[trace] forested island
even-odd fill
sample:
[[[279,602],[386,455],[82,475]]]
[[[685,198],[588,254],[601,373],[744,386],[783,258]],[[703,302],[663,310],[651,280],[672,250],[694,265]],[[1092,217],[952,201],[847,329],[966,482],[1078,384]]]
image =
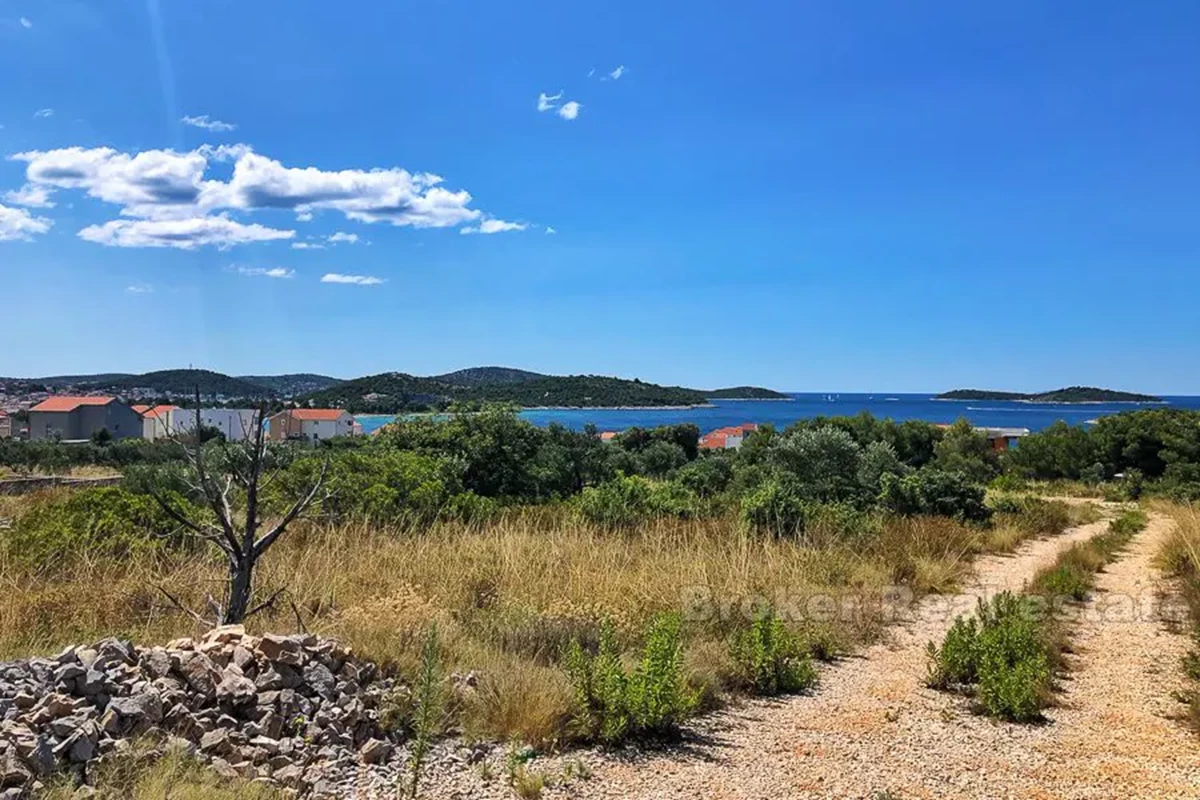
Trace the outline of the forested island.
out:
[[[0,377],[0,394],[24,395],[36,392],[110,394],[131,402],[139,401],[189,403],[198,391],[202,402],[218,405],[254,405],[266,401],[278,408],[289,401],[303,406],[343,408],[351,412],[384,414],[446,410],[451,407],[475,409],[491,402],[526,407],[690,407],[706,405],[710,399],[790,399],[787,395],[760,387],[744,386],[706,390],[654,384],[642,380],[593,375],[554,376],[508,367],[482,366],[426,377],[400,372],[388,372],[347,380],[307,373],[276,375],[233,376],[202,369],[163,370],[141,374],[108,373],[24,379]]]
[[[746,386],[740,386],[713,390],[705,392],[706,396],[710,399],[743,400],[792,400],[790,396],[784,393],[760,387]]]
[[[983,400],[1014,401],[1040,403],[1060,403],[1145,402],[1164,402],[1160,397],[1144,394],[1093,387],[1074,386],[1040,393],[1025,393],[971,389],[958,389],[936,395],[934,399],[941,400]]]

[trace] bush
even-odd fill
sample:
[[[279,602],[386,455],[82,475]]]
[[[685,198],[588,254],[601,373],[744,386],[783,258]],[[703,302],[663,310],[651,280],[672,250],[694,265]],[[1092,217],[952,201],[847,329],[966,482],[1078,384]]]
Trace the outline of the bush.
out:
[[[622,664],[620,648],[612,625],[606,621],[602,626],[598,651],[594,656],[588,653],[577,638],[573,640],[564,653],[563,663],[572,686],[572,726],[576,735],[582,739],[612,744],[628,739],[669,737],[677,733],[679,724],[695,712],[698,702],[698,695],[689,689],[685,680],[679,616],[664,613],[655,618],[648,632],[639,664],[632,673],[627,673]]]
[[[652,506],[653,485],[646,479],[639,476],[619,476],[614,479],[594,487],[586,487],[576,501],[576,506],[581,516],[591,523],[611,528],[629,527],[643,520],[650,514]]]
[[[793,484],[776,479],[768,479],[757,488],[742,498],[740,512],[743,523],[752,530],[777,536],[786,536],[797,535],[804,531],[806,518],[806,505]]]
[[[675,480],[701,498],[708,498],[724,492],[733,480],[733,465],[731,459],[718,456],[710,456],[695,460],[677,470]]]
[[[794,481],[795,491],[807,500],[822,502],[858,502],[864,499],[859,473],[863,456],[862,449],[850,434],[840,428],[827,426],[814,429],[802,429],[789,432],[770,453],[770,462]]]
[[[940,647],[929,645],[931,664],[929,683],[933,687],[969,690],[974,684],[981,709],[990,716],[1021,722],[1036,720],[1049,701],[1053,670],[1054,645],[1040,619],[1041,603],[1035,599],[1003,592],[988,603],[980,602],[974,619],[957,618]]]
[[[650,444],[638,453],[637,461],[643,474],[654,477],[665,477],[688,462],[687,455],[681,446],[672,442],[662,441],[657,441]]]
[[[17,520],[11,531],[0,533],[0,541],[13,557],[25,562],[40,565],[71,561],[82,557],[101,556],[125,558],[139,551],[155,550],[180,541],[176,536],[178,525],[166,515],[152,498],[117,487],[99,487],[80,490],[70,494],[63,500],[54,497],[40,502]],[[175,497],[176,507],[186,507],[186,501]]]
[[[810,657],[800,640],[786,629],[780,620],[769,614],[755,620],[749,629],[735,636],[730,647],[730,652],[737,669],[737,679],[742,687],[760,695],[790,694],[804,691],[815,685],[817,676]]]
[[[953,517],[968,521],[983,521],[989,518],[991,513],[984,503],[985,492],[982,487],[971,482],[967,476],[958,472],[947,472],[937,469],[923,468],[911,474],[903,476],[885,474],[882,479],[879,501],[884,508],[894,513],[905,516],[924,515],[936,515]]]

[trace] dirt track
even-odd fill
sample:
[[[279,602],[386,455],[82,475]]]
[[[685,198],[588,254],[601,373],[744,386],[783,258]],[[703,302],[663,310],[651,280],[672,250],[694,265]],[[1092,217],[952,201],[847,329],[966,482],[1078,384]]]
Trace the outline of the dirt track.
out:
[[[1186,647],[1186,637],[1168,632],[1153,613],[1154,577],[1151,560],[1171,523],[1156,516],[1121,558],[1100,576],[1098,589],[1075,630],[1075,668],[1047,725],[1023,726],[1000,723],[970,713],[967,700],[924,688],[926,642],[940,639],[958,611],[972,608],[977,597],[1004,589],[1016,589],[1063,548],[1101,532],[1107,522],[1080,527],[1055,538],[1026,543],[1014,556],[985,556],[976,563],[976,579],[957,597],[930,597],[917,606],[912,620],[896,628],[889,640],[822,672],[822,684],[813,696],[754,702],[705,718],[692,729],[692,744],[674,751],[633,756],[592,756],[593,779],[561,790],[559,796],[611,798],[873,798],[885,791],[898,798],[1053,798],[1200,797],[1200,740],[1165,716],[1178,710],[1170,695],[1180,684],[1179,659]],[[1134,599],[1141,613],[1109,613],[1105,619],[1092,618],[1098,610],[1114,607],[1127,610]]]

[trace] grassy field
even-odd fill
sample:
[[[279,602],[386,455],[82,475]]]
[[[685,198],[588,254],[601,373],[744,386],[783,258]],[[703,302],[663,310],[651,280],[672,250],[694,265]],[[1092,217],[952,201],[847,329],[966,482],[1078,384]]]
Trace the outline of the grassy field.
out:
[[[609,620],[626,648],[638,647],[656,613],[681,611],[689,677],[709,707],[722,701],[736,683],[728,642],[769,606],[818,658],[851,649],[875,638],[887,623],[892,587],[901,586],[914,596],[951,589],[967,572],[971,555],[986,550],[1006,550],[1038,532],[1058,532],[1087,511],[1055,505],[998,515],[992,528],[969,527],[945,518],[873,518],[855,523],[867,528],[848,530],[832,523],[814,526],[801,540],[749,535],[732,519],[700,520],[659,519],[622,534],[584,523],[566,509],[552,506],[515,511],[482,528],[442,522],[420,530],[300,523],[259,567],[260,592],[287,586],[287,601],[252,620],[251,628],[287,632],[303,624],[312,632],[339,637],[364,655],[412,675],[425,631],[437,622],[447,670],[478,673],[478,690],[456,710],[456,723],[470,736],[516,739],[544,746],[565,740],[571,689],[559,663],[562,650],[572,639],[595,643],[603,621]],[[0,606],[0,659],[50,653],[66,645],[116,635],[147,643],[195,633],[195,623],[165,602],[161,586],[193,608],[204,608],[207,593],[219,594],[224,567],[206,553],[143,553],[119,560],[80,557],[36,570],[0,549],[0,583],[9,599]],[[3,499],[0,516],[16,516],[41,498]]]

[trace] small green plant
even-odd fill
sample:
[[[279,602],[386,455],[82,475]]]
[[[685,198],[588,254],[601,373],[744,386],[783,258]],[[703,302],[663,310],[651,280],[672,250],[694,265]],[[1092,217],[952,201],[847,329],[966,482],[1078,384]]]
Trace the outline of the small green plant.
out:
[[[515,794],[523,800],[539,800],[542,796],[543,792],[549,783],[547,777],[544,772],[532,770],[525,764],[518,764],[512,772],[510,778],[510,784]]]
[[[589,780],[592,776],[592,770],[585,762],[578,758],[573,758],[566,762],[563,771],[563,780],[567,782],[577,779],[584,780]]]
[[[936,688],[975,692],[982,710],[990,716],[1021,722],[1035,721],[1048,703],[1053,673],[1053,644],[1043,625],[1040,602],[1036,599],[1004,592],[993,598],[990,603],[980,601],[974,618],[957,618],[940,647],[930,643],[930,685]]]
[[[621,663],[621,651],[611,623],[606,620],[602,626],[598,651],[592,656],[576,638],[567,647],[562,661],[572,685],[573,697],[572,721],[575,734],[582,739],[614,743],[631,738],[660,738],[675,735],[680,723],[695,712],[699,698],[688,686],[684,673],[679,615],[662,614],[654,619],[646,635],[640,662],[630,674]]]
[[[411,750],[409,796],[416,799],[423,762],[429,751],[433,735],[438,725],[441,705],[440,668],[437,627],[435,623],[430,629],[423,646],[420,669],[414,690],[413,741]]]
[[[797,693],[809,689],[815,684],[817,676],[811,658],[798,638],[786,629],[779,619],[768,613],[755,620],[748,629],[735,636],[731,644],[731,655],[738,668],[738,674],[743,686],[761,695],[771,695]]]

